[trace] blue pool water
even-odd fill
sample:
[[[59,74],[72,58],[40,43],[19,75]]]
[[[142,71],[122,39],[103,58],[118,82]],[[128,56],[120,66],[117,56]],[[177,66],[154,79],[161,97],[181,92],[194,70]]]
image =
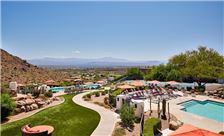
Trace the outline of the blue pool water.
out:
[[[66,89],[63,87],[54,87],[50,89],[53,91],[51,92],[55,92],[64,91]]]
[[[220,122],[224,122],[224,103],[217,102],[208,100],[204,101],[191,100],[186,102],[185,102],[181,104],[181,105],[185,107],[181,110],[188,112],[201,116],[216,120]]]

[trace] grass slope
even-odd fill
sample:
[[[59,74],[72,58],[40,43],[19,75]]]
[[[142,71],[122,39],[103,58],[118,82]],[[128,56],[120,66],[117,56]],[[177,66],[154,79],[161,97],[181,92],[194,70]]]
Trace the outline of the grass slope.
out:
[[[100,115],[96,112],[78,105],[73,102],[72,99],[74,95],[64,95],[65,101],[64,103],[57,106],[46,109],[30,117],[18,121],[3,125],[1,125],[1,135],[4,136],[21,136],[21,132],[20,130],[22,126],[26,124],[37,125],[43,125],[41,124],[49,125],[53,126],[55,129],[53,136],[88,136],[94,131],[98,124],[100,120]]]

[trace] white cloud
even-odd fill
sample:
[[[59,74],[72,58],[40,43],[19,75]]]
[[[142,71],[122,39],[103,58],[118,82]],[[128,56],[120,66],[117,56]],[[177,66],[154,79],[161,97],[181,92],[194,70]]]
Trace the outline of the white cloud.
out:
[[[78,50],[74,50],[76,51],[72,51],[72,53],[76,54],[80,54],[81,52]]]

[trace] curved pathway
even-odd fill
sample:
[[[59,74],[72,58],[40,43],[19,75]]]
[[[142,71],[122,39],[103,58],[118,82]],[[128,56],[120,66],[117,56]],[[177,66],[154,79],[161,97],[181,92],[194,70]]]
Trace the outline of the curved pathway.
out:
[[[114,112],[97,105],[90,103],[86,101],[84,101],[82,97],[90,92],[86,92],[77,95],[73,97],[73,102],[84,107],[86,107],[95,111],[99,113],[101,118],[100,117],[100,121],[97,127],[91,135],[92,136],[111,136],[113,132],[115,125],[118,120],[118,114],[117,114]],[[94,91],[90,91],[92,92]]]

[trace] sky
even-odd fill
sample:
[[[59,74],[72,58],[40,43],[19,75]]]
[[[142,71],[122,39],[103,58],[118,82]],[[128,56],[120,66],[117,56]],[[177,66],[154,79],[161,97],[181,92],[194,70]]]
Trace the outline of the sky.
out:
[[[62,58],[93,58],[110,57],[134,60],[158,60],[162,61],[167,60],[174,55],[178,54],[187,50],[192,50],[201,45],[214,49],[223,55],[223,22],[224,2],[73,2],[28,2],[30,1],[22,2],[7,2],[5,1],[1,3],[1,9],[2,19],[1,23],[2,29],[2,48],[13,54],[25,59],[31,59],[47,57]]]

